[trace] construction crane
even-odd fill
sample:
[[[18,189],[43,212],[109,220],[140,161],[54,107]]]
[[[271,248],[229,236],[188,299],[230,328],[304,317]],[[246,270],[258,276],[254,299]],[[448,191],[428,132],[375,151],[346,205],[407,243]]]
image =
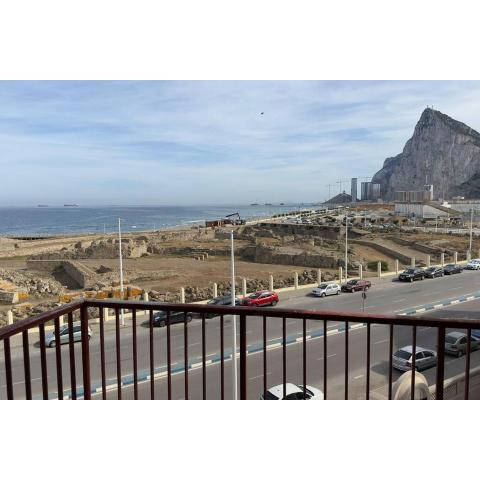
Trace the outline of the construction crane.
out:
[[[246,221],[240,217],[239,213],[237,212],[230,214],[225,216],[225,218],[238,217],[233,219],[231,221],[233,225],[245,225]]]

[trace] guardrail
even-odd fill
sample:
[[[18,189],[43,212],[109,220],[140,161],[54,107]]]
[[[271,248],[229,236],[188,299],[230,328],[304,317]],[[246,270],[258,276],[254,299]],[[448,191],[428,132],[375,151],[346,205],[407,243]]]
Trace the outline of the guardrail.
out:
[[[282,333],[279,346],[282,350],[282,373],[283,395],[287,394],[287,348],[289,344],[286,325],[287,319],[301,320],[300,336],[294,341],[301,344],[302,352],[301,373],[304,399],[308,379],[307,356],[307,343],[312,337],[307,331],[307,323],[315,322],[323,327],[323,332],[315,336],[323,337],[323,398],[328,399],[328,323],[334,321],[344,325],[339,328],[344,334],[345,356],[345,385],[344,398],[349,399],[349,333],[353,323],[366,326],[366,371],[365,398],[370,399],[371,345],[371,330],[373,325],[389,326],[389,338],[388,399],[392,398],[392,373],[393,335],[395,326],[406,326],[411,328],[413,352],[411,369],[416,370],[415,359],[417,348],[417,330],[422,327],[434,327],[437,331],[437,361],[435,399],[443,399],[444,391],[445,333],[447,328],[467,329],[468,339],[466,358],[464,399],[469,399],[469,391],[471,344],[471,329],[480,328],[480,320],[451,319],[360,314],[275,308],[269,309],[254,307],[224,307],[208,305],[85,299],[18,322],[0,329],[0,342],[3,342],[6,398],[14,400],[14,391],[12,371],[11,338],[21,333],[22,338],[25,393],[20,398],[32,399],[32,384],[29,333],[38,328],[40,356],[42,399],[51,398],[46,356],[45,323],[54,320],[54,330],[56,385],[55,396],[59,399],[66,398],[63,372],[65,360],[62,356],[59,317],[66,314],[68,321],[68,367],[70,374],[69,398],[75,399],[79,398],[90,399],[98,393],[102,399],[107,399],[107,385],[105,351],[105,325],[103,314],[105,307],[115,311],[115,374],[117,398],[122,399],[122,375],[121,328],[120,324],[121,310],[126,309],[132,311],[131,332],[131,352],[133,364],[133,398],[139,399],[139,390],[137,328],[139,322],[137,312],[148,312],[149,339],[148,343],[150,398],[155,399],[156,366],[155,361],[154,312],[166,311],[166,374],[168,399],[172,399],[172,351],[171,336],[172,316],[178,312],[183,313],[183,356],[184,398],[189,399],[189,321],[193,313],[201,319],[201,399],[207,399],[206,369],[208,364],[206,350],[206,317],[210,318],[219,325],[219,370],[220,398],[225,400],[225,362],[232,359],[232,354],[225,350],[225,315],[239,315],[239,348],[234,359],[239,358],[239,399],[247,399],[249,388],[247,378],[249,351],[247,345],[247,319],[257,321],[262,327],[262,346],[258,349],[263,355],[263,390],[267,391],[267,353],[270,340],[267,329],[267,317],[279,322]],[[89,345],[89,309],[98,309],[100,334],[100,364],[101,386],[92,389],[91,372],[92,360]],[[81,329],[81,356],[75,352],[73,326],[78,316]],[[412,374],[411,399],[415,393],[415,375]],[[81,374],[77,380],[78,362],[81,362]]]

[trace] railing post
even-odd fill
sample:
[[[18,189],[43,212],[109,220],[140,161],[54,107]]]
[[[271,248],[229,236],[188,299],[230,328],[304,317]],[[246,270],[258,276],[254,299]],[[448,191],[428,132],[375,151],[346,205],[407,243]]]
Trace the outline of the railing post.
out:
[[[213,298],[216,298],[218,295],[218,288],[217,283],[213,283]]]
[[[454,264],[456,265],[458,261],[458,252],[456,251],[454,251]]]
[[[441,266],[443,267],[445,264],[445,254],[443,251],[441,254]]]
[[[431,265],[431,257],[432,256],[428,255],[426,257],[426,266],[428,269]]]
[[[243,297],[246,297],[247,295],[247,283],[246,278],[242,278],[242,293]]]
[[[107,307],[105,308],[103,308],[104,314],[104,321],[106,322],[110,320],[109,315],[109,308]]]
[[[241,314],[239,323],[240,329],[240,400],[247,400],[247,345],[246,330],[247,332],[246,318],[245,314]]]
[[[317,280],[318,284],[321,284],[322,278],[322,274],[321,269],[318,269],[317,272]]]
[[[91,398],[91,390],[90,367],[89,349],[88,326],[88,311],[87,307],[85,303],[80,306],[81,326],[82,360],[83,377],[84,399],[89,401]]]
[[[436,400],[443,400],[444,392],[444,367],[445,345],[445,327],[439,327],[438,330],[437,362],[436,379]]]
[[[399,273],[399,260],[397,259],[395,259],[395,270],[397,276]]]
[[[13,324],[13,314],[12,310],[8,310],[7,313],[7,324],[9,325]]]
[[[338,272],[339,277],[339,281],[340,285],[342,283],[343,271],[342,267],[340,265],[339,268]]]
[[[382,268],[381,261],[378,261],[377,266],[377,276],[380,277],[381,277]]]
[[[297,289],[298,289],[298,272],[294,272],[294,288]]]
[[[185,291],[184,287],[181,287],[180,290],[180,303],[185,303]]]
[[[274,289],[274,280],[273,275],[269,275],[269,287],[270,291],[273,291]]]
[[[471,251],[469,250],[467,250],[466,259],[468,263],[471,259]]]
[[[363,268],[361,263],[358,268],[358,275],[360,279],[363,279]]]
[[[416,261],[415,257],[411,257],[411,267],[415,267],[416,263]]]

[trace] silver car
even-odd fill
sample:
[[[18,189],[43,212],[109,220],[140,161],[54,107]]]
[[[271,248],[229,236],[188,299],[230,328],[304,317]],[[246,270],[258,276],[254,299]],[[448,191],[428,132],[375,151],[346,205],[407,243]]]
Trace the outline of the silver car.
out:
[[[420,347],[416,347],[415,364],[415,370],[420,371],[431,367],[437,365],[437,353],[433,350],[427,349]],[[404,371],[410,371],[412,368],[412,355],[413,347],[411,345],[403,347],[393,354],[392,359],[392,364],[394,368]]]
[[[59,328],[60,344],[69,343],[69,331],[68,324],[67,324]],[[72,326],[73,328],[73,342],[81,341],[82,337],[81,330],[81,322],[73,322]],[[45,338],[45,342],[46,346],[53,348],[56,344],[55,332],[54,330],[47,334]],[[88,339],[91,340],[92,332],[89,326],[88,331]]]
[[[330,284],[325,283],[321,284],[312,290],[312,294],[315,296],[323,297],[331,295],[339,295],[341,290],[341,289],[340,285],[333,283]]]
[[[465,354],[467,350],[467,342],[468,338],[467,334],[462,332],[455,331],[453,332],[449,332],[445,337],[445,352],[459,357]],[[471,340],[471,351],[476,350],[480,348],[480,338],[472,335]]]

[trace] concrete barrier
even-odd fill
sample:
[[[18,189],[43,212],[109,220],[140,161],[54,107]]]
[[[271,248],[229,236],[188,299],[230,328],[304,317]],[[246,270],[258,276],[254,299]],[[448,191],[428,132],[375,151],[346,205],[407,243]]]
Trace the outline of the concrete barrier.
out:
[[[294,272],[294,289],[297,290],[298,288],[298,272]]]

